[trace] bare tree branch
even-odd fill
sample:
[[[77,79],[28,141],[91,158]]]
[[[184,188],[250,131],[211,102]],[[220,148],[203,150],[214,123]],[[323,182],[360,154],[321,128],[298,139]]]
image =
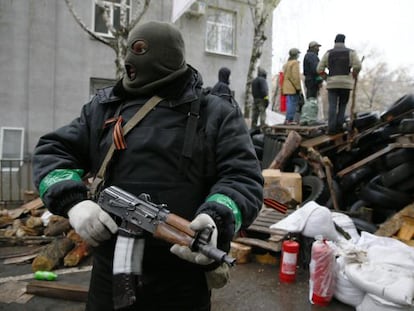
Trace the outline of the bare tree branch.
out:
[[[145,0],[143,7],[140,11],[139,9],[139,14],[132,20],[131,21],[128,28],[128,32],[137,25],[137,24],[142,18],[148,9],[150,4],[151,0]]]
[[[253,74],[260,63],[260,60],[262,53],[264,43],[267,39],[265,32],[265,28],[269,18],[269,15],[273,13],[274,9],[277,7],[281,0],[248,0],[248,4],[249,4],[252,15],[252,19],[254,27],[254,32],[252,49],[248,72],[247,77],[245,99],[244,114],[245,118],[249,118],[252,104],[251,88],[251,84],[253,79]]]
[[[70,0],[65,0],[65,2],[67,5],[71,13],[75,20],[80,26],[86,32],[95,39],[108,46],[112,47],[111,43],[107,40],[102,37],[97,35],[87,27],[83,21],[81,19],[78,14],[74,11],[73,6]]]
[[[133,15],[131,11],[129,16],[136,16],[129,21],[127,12],[129,8],[132,11],[133,6],[127,6],[127,0],[121,0],[119,4],[120,14],[120,26],[118,29],[114,26],[109,14],[113,4],[105,5],[104,0],[95,0],[96,5],[102,9],[102,17],[108,29],[114,38],[108,39],[98,35],[88,28],[78,15],[76,13],[70,0],[65,0],[66,3],[71,13],[75,20],[81,27],[85,31],[96,40],[112,48],[115,52],[116,56],[115,61],[117,78],[121,78],[124,72],[124,61],[127,50],[127,41],[130,30],[136,25],[137,25],[147,11],[149,7],[151,0],[135,0],[135,5],[136,11]]]

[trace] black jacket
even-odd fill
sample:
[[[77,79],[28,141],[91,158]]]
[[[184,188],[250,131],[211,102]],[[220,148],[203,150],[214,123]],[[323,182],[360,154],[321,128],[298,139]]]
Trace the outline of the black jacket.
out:
[[[305,79],[314,80],[318,77],[317,68],[319,62],[319,58],[317,54],[313,51],[309,49],[305,55],[303,65],[303,71],[305,78]]]
[[[219,80],[214,86],[211,91],[212,94],[217,95],[231,101],[231,97],[232,95],[231,91],[229,87],[229,79],[231,72],[228,68],[224,67],[219,70],[218,76],[218,80]]]
[[[154,203],[166,203],[171,211],[190,220],[198,213],[206,197],[212,194],[219,193],[229,197],[236,203],[242,214],[242,227],[248,227],[256,216],[262,205],[262,192],[263,180],[259,164],[242,114],[238,106],[213,95],[208,95],[201,103],[199,123],[194,141],[192,158],[186,164],[184,173],[181,164],[185,132],[190,103],[199,100],[198,95],[202,85],[202,78],[196,70],[190,68],[188,78],[179,91],[177,85],[170,86],[171,93],[160,91],[160,96],[166,95],[167,98],[145,117],[138,126],[131,130],[126,137],[127,149],[116,151],[107,172],[106,185],[116,185],[137,195],[144,192],[150,194]],[[123,107],[121,113],[125,123],[149,98],[131,98],[116,89],[119,84],[115,88],[102,89],[89,103],[83,106],[81,115],[69,124],[41,137],[34,151],[33,162],[34,181],[37,188],[48,174],[56,170],[80,170],[93,176],[98,170],[112,141],[112,126],[104,127],[105,121],[113,117],[117,107],[122,103]],[[42,198],[47,208],[54,214],[65,215],[68,209],[78,202],[86,198],[86,187],[81,180],[72,180],[53,182],[53,178]]]
[[[258,98],[259,99],[263,99],[267,96],[269,91],[268,88],[267,79],[266,81],[267,73],[263,70],[259,70],[258,76],[252,81],[252,95],[254,99]]]

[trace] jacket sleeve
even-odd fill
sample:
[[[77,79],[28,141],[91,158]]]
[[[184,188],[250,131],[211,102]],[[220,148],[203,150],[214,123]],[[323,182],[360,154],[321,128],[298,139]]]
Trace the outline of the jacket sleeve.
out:
[[[351,65],[353,72],[358,73],[359,73],[362,67],[361,61],[360,60],[357,54],[354,50],[352,50],[350,55],[351,61]]]
[[[40,138],[34,151],[33,160],[33,180],[46,207],[54,214],[66,216],[67,211],[75,204],[85,199],[87,195],[87,188],[82,179],[85,173],[89,172],[89,157],[88,153],[90,149],[89,134],[89,126],[87,120],[88,105],[84,105],[80,117],[75,119],[71,123],[45,135]]]
[[[299,62],[297,61],[295,61],[292,66],[292,78],[294,86],[297,92],[301,90],[301,79]]]
[[[235,231],[249,226],[255,219],[262,206],[263,196],[263,179],[259,162],[256,156],[254,148],[247,129],[246,123],[238,106],[221,103],[214,103],[215,111],[219,110],[220,116],[211,122],[207,122],[207,130],[208,140],[213,142],[215,157],[215,163],[217,175],[216,181],[211,188],[207,199],[207,203],[212,202],[220,203],[224,207],[223,212],[227,209],[232,209],[235,220]],[[202,205],[197,213],[203,212],[203,209],[211,207],[211,203],[206,205]],[[215,212],[222,214],[219,210]]]
[[[328,58],[329,54],[328,52],[324,54],[322,58],[319,62],[317,66],[317,72],[319,73],[324,72],[328,65]]]

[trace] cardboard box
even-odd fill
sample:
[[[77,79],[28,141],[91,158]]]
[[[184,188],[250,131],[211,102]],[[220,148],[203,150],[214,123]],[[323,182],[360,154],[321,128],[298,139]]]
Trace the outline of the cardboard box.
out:
[[[264,186],[265,190],[274,187],[278,187],[286,189],[289,193],[292,199],[298,202],[302,202],[302,179],[300,173],[288,172],[282,172],[278,169],[266,169],[261,172],[264,178]]]

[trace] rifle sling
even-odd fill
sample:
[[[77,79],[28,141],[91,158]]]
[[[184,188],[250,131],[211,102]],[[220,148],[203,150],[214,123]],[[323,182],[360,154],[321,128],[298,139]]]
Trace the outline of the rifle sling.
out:
[[[132,118],[127,122],[123,128],[123,136],[125,137],[129,131],[137,125],[155,106],[163,100],[163,98],[156,96],[154,96],[146,102],[142,108],[138,110]],[[97,191],[102,182],[103,182],[106,171],[108,164],[111,159],[113,155],[115,150],[115,145],[113,141],[102,163],[100,168],[93,181],[90,188],[91,197],[95,197]]]

